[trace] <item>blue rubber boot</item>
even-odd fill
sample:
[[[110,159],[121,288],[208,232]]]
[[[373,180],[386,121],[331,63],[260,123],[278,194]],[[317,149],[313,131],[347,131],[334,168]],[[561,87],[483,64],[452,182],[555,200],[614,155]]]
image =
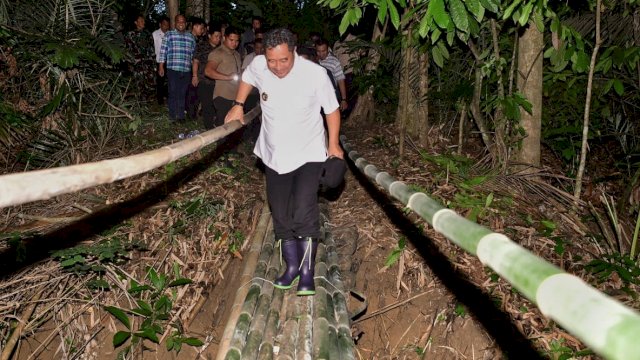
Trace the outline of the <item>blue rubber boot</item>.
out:
[[[295,281],[299,278],[299,266],[300,262],[298,254],[297,241],[294,237],[290,239],[278,240],[280,244],[281,265],[283,257],[286,264],[285,272],[278,278],[274,281],[274,287],[281,289],[290,289]]]
[[[314,277],[315,271],[315,261],[318,245],[318,239],[309,237],[299,238],[297,242],[298,248],[298,254],[302,254],[302,258],[300,266],[300,279],[298,283],[297,294],[299,296],[315,295]]]

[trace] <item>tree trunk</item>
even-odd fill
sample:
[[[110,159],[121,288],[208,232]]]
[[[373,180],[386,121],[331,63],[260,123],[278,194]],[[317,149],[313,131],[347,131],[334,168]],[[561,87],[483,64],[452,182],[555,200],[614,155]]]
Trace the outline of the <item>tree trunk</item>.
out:
[[[186,13],[187,17],[196,17],[203,18],[204,16],[204,0],[187,0],[186,9]]]
[[[419,81],[414,85],[410,75],[413,71],[408,71],[409,89],[407,101],[407,106],[406,128],[407,134],[415,138],[420,146],[425,147],[429,145],[428,130],[428,88],[429,84],[428,69],[428,53],[416,54],[416,49],[414,48],[409,59],[409,65],[410,69],[418,68]]]
[[[525,167],[520,166],[520,170],[534,166],[540,166],[541,114],[542,101],[543,59],[542,55],[543,49],[543,35],[532,21],[527,25],[518,42],[518,61],[517,86],[519,90],[532,105],[532,113],[530,114],[521,107],[521,122],[520,124],[525,131],[525,136],[520,149],[516,151],[515,158],[517,162]]]
[[[179,0],[167,0],[167,5],[168,15],[170,20],[171,26],[171,28],[175,28],[175,17],[178,15],[179,11]]]
[[[499,102],[495,110],[493,119],[495,132],[494,140],[496,149],[495,150],[497,157],[496,162],[502,171],[506,170],[508,159],[506,142],[507,144],[506,120],[505,118],[502,104]],[[490,20],[491,25],[492,41],[494,55],[495,61],[499,64],[501,57],[499,48],[497,24],[494,18]],[[503,70],[501,65],[496,66],[497,75],[497,91],[499,99],[505,99],[505,93],[503,79]]]
[[[204,8],[204,12],[203,17],[204,15],[204,20],[209,24],[211,20],[211,16],[210,12],[211,2],[210,0],[204,0],[204,5],[203,3]]]
[[[364,124],[371,122],[374,118],[375,112],[375,105],[373,97],[373,88],[369,88],[363,95],[359,96],[358,100],[349,118],[355,122],[355,123]],[[388,19],[381,30],[380,23],[376,22],[373,30],[372,43],[373,43],[383,38],[386,30]],[[377,68],[380,58],[380,54],[371,50],[368,55],[370,60],[366,67],[366,71],[371,71]]]

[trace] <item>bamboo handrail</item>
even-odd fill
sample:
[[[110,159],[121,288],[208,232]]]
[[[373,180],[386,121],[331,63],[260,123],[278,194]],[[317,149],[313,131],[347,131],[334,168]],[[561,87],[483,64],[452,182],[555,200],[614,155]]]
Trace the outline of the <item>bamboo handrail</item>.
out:
[[[421,192],[412,191],[402,182],[395,179],[386,172],[381,172],[352,149],[345,136],[341,136],[342,143],[348,156],[359,170],[383,188],[393,197],[423,218],[438,232],[468,252],[478,257],[483,264],[491,268],[531,301],[537,305],[543,315],[552,319],[569,332],[576,336],[594,351],[607,359],[616,360],[640,359],[640,342],[637,338],[640,333],[640,314],[592,287],[578,277],[570,274],[540,258],[514,242],[504,235],[496,233],[459,215]]]
[[[167,164],[192,153],[234,132],[243,126],[239,120],[235,120],[224,125],[195,136],[161,148],[139,154],[118,158],[57,168],[10,174],[0,176],[0,208],[18,205],[33,201],[49,199],[56,196],[77,191],[98,185],[110,183],[129,177],[141,174]],[[259,105],[244,115],[244,120],[247,124],[260,114],[261,110]]]

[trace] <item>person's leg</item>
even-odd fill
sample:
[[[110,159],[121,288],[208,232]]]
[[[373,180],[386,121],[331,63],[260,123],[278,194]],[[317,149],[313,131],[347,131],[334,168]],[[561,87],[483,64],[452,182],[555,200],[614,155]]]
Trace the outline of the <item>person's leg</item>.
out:
[[[185,105],[187,113],[187,117],[191,120],[197,119],[198,107],[199,104],[198,87],[194,87],[190,82],[187,88],[187,93],[185,99]]]
[[[168,103],[169,117],[170,121],[174,121],[178,118],[177,115],[177,100],[180,98],[178,92],[179,84],[179,75],[180,73],[170,69],[167,69],[166,74],[168,85]]]
[[[201,102],[202,106],[202,113],[203,121],[204,125],[207,130],[215,128],[215,108],[213,102],[213,91],[215,86],[215,82],[205,80],[200,82],[198,88],[198,96]]]
[[[299,259],[297,239],[293,235],[291,226],[292,222],[291,205],[291,188],[294,177],[292,173],[281,175],[266,166],[265,172],[267,191],[267,196],[272,215],[276,241],[280,248],[282,258],[285,260],[286,266],[284,273],[274,281],[274,287],[281,289],[289,289],[298,277],[300,260]]]
[[[185,105],[187,94],[188,88],[191,82],[191,71],[187,72],[180,72],[179,90],[181,98],[176,101],[177,109],[177,117],[179,121],[185,121]]]
[[[231,108],[233,104],[233,100],[226,99],[221,97],[216,97],[213,101],[216,112],[215,126],[221,126],[224,124],[224,120],[226,115]]]
[[[297,295],[302,296],[311,295],[315,294],[314,278],[315,272],[315,261],[320,233],[319,219],[318,196],[319,179],[322,167],[322,163],[318,162],[311,162],[304,165],[295,171],[296,175],[293,184],[293,228],[295,233],[298,237],[297,246],[298,253],[301,258],[301,263],[299,271],[299,279],[297,291]]]

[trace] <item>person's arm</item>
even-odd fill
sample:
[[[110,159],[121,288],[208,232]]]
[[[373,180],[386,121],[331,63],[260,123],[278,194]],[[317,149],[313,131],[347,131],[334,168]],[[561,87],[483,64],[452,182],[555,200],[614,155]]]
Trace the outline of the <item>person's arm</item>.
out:
[[[341,95],[340,108],[341,111],[347,110],[348,106],[346,86],[345,78],[341,80],[337,81],[339,90]]]
[[[331,113],[326,115],[326,120],[328,131],[328,157],[335,156],[344,159],[344,153],[341,147],[339,142],[339,138],[341,119],[340,111],[341,110],[337,109]]]
[[[198,75],[199,65],[199,61],[198,59],[194,57],[192,60],[192,80],[191,82],[192,86],[197,87],[199,82]]]
[[[228,112],[224,120],[225,124],[226,123],[236,120],[240,120],[241,124],[245,124],[243,117],[244,117],[244,107],[239,105],[234,105]],[[235,102],[244,104],[248,96],[253,88],[253,86],[243,81],[240,81],[237,93],[235,98]]]
[[[235,73],[228,74],[224,74],[218,71],[217,69],[219,65],[218,61],[213,61],[209,60],[205,68],[205,76],[212,79],[216,80],[229,81],[234,81],[234,75],[239,76],[239,74],[233,74]]]
[[[165,75],[165,64],[167,56],[168,44],[168,40],[169,42],[168,36],[165,36],[162,41],[161,49],[159,58],[160,58],[158,70],[159,75],[162,77]]]

